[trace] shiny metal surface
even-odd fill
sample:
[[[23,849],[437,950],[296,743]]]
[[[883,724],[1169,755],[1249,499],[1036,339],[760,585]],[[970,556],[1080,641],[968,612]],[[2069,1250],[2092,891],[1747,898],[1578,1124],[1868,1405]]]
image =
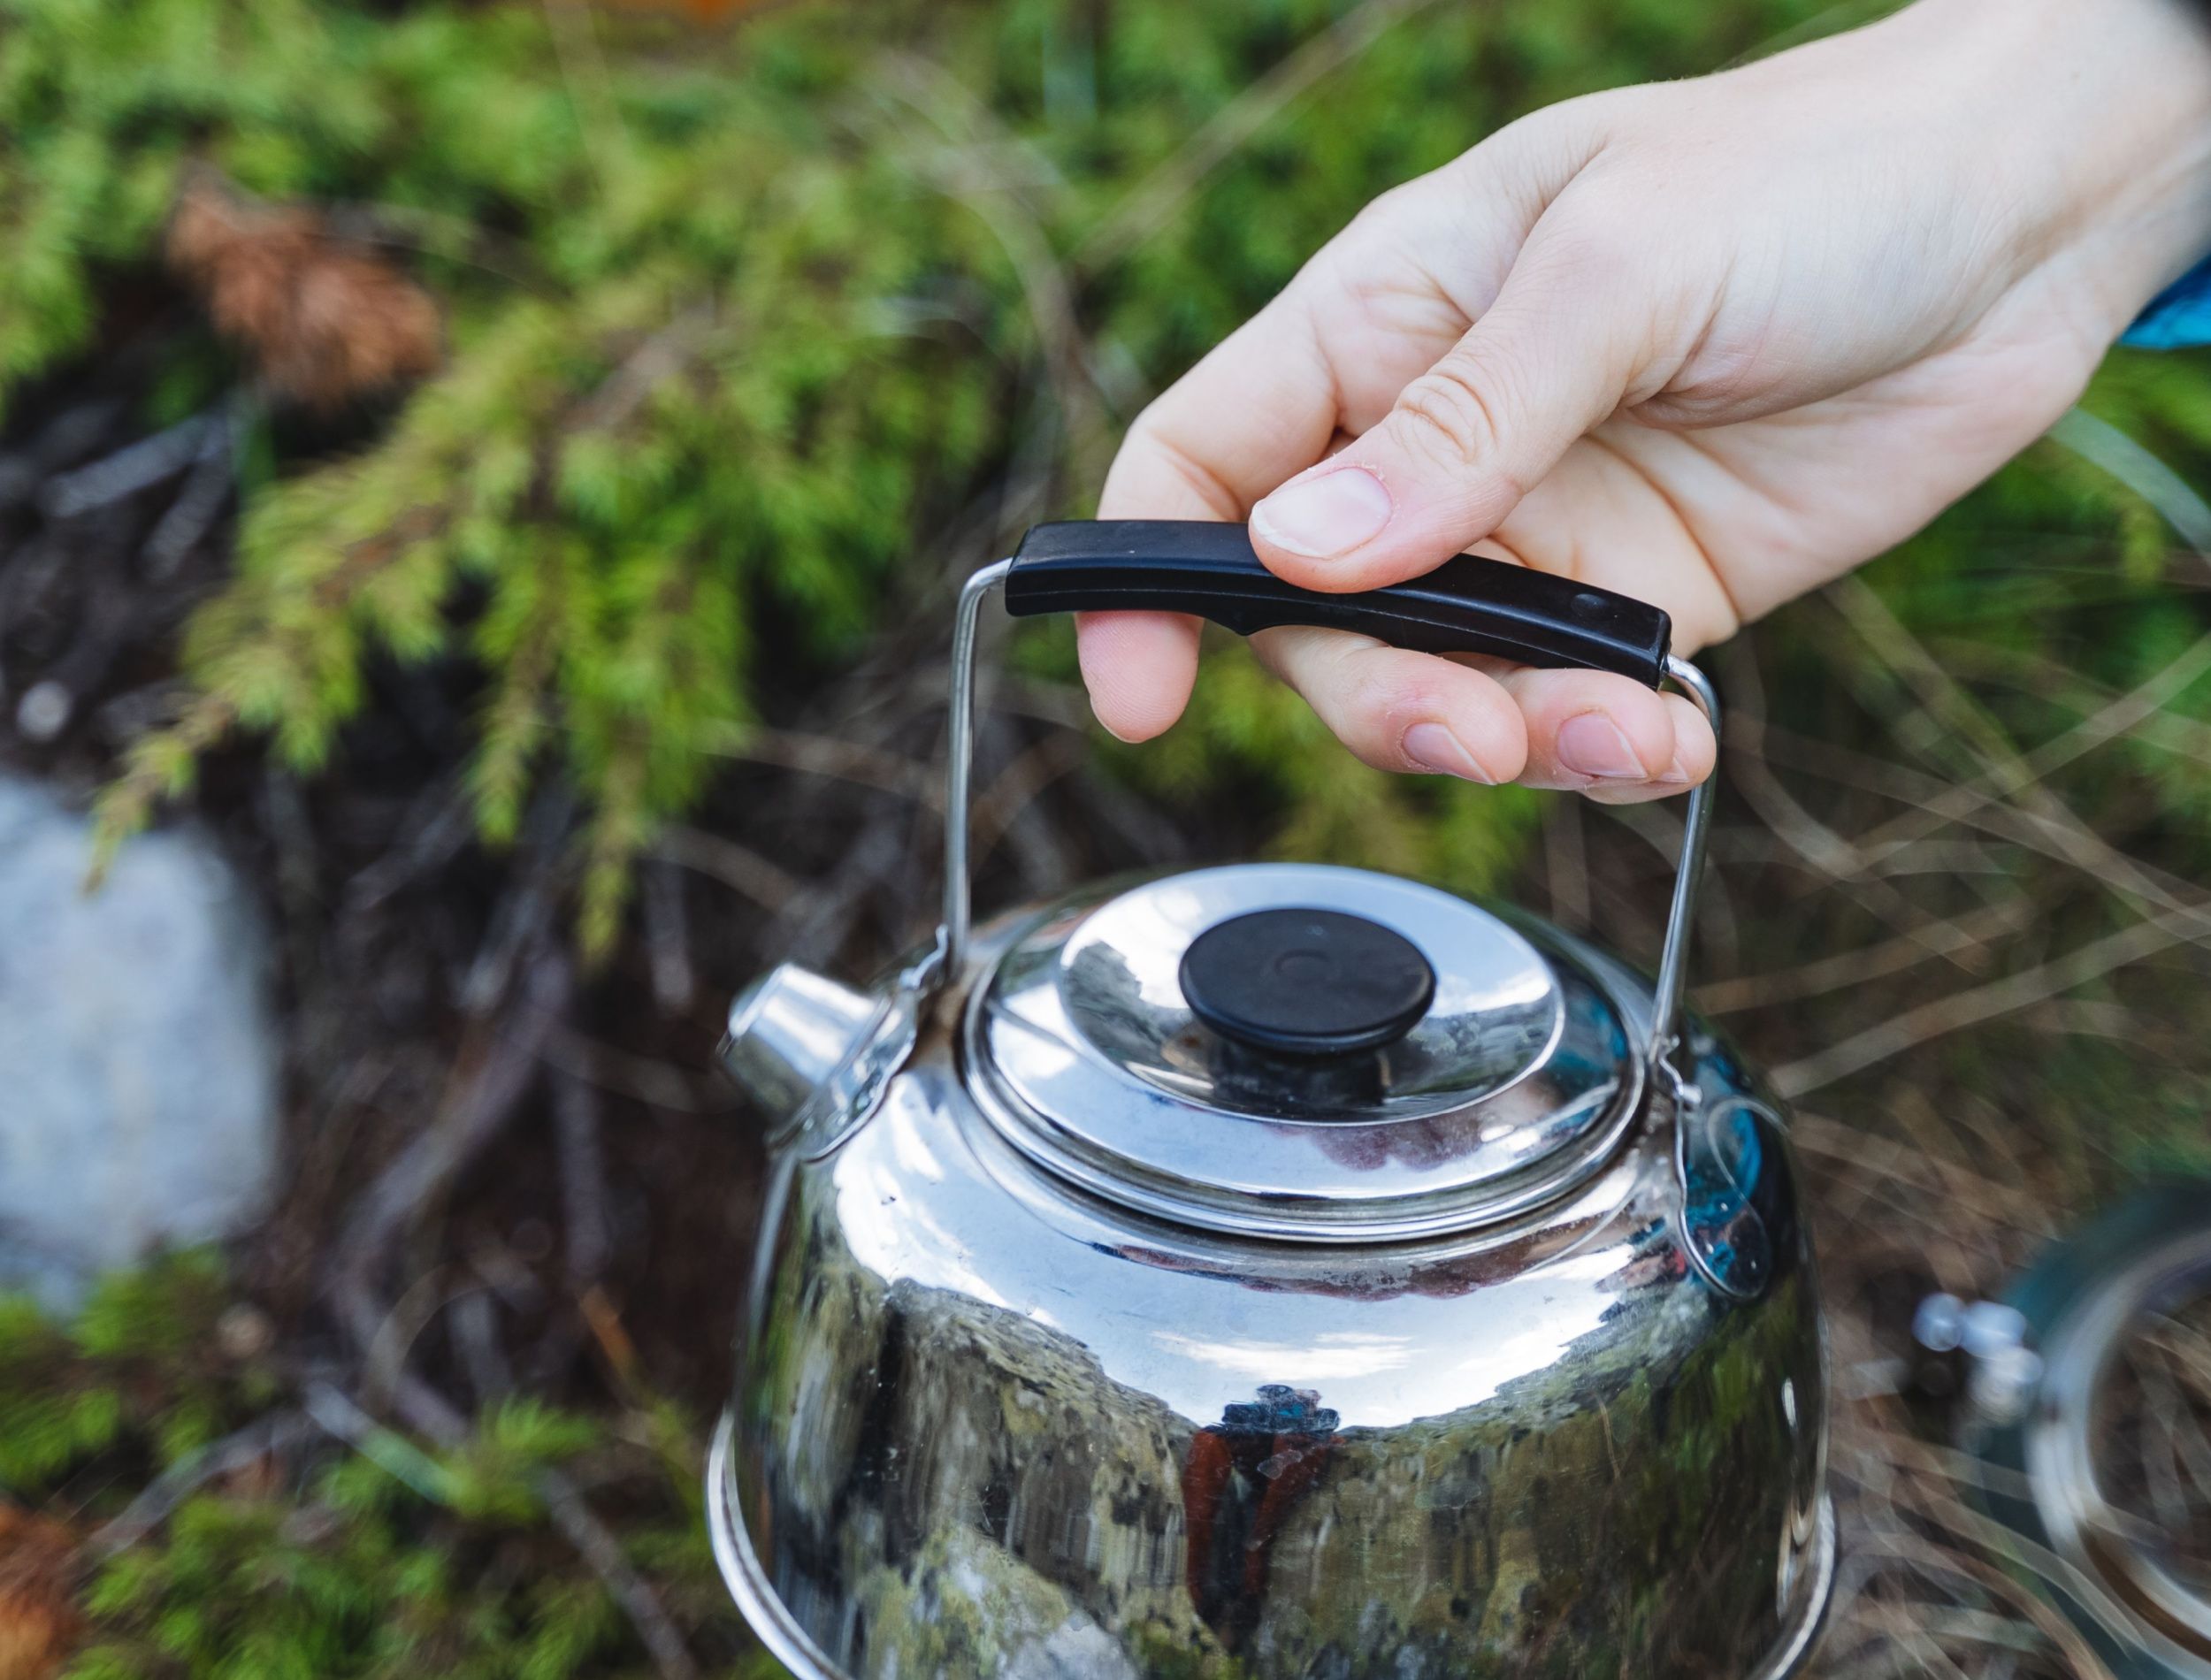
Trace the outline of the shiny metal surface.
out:
[[[963,586],[955,611],[949,705],[943,917],[937,940],[938,959],[931,973],[946,979],[959,975],[965,962],[972,914],[969,843],[979,619],[982,605],[1003,583],[1014,564],[1010,558],[994,562],[971,575]]]
[[[1643,1085],[1641,1035],[1572,948],[1534,922],[1524,933],[1495,913],[1430,888],[1369,872],[1321,865],[1243,865],[1163,876],[1107,897],[1090,892],[1029,923],[974,990],[966,1051],[982,1111],[1023,1154],[1110,1200],[1180,1222],[1243,1234],[1382,1241],[1451,1231],[1554,1195],[1599,1166],[1631,1117]],[[1232,915],[1289,905],[1327,906],[1375,921],[1414,942],[1436,973],[1436,991],[1427,1015],[1399,1042],[1381,1050],[1323,1064],[1289,1064],[1227,1045],[1195,1020],[1179,989],[1178,964],[1191,938]]]
[[[1681,1082],[1654,1081],[1588,1175],[1538,1205],[1454,1234],[1380,1246],[1249,1240],[1151,1218],[1088,1194],[1017,1147],[971,1093],[960,1023],[942,1012],[868,1120],[828,1151],[779,1157],[740,1351],[742,1373],[708,1486],[716,1547],[732,1591],[769,1646],[807,1680],[1008,1676],[1021,1680],[1435,1680],[1468,1676],[1779,1676],[1803,1659],[1832,1574],[1832,1528],[1823,1490],[1828,1398],[1814,1277],[1779,1115],[1726,1050],[1692,1028],[1675,1059]],[[1721,1230],[1748,1207],[1764,1237],[1764,1270],[1740,1295],[1714,1287],[1691,1256],[1674,1138],[1679,1106],[1725,1118],[1725,1186],[1708,1218]],[[1650,992],[1617,963],[1577,950],[1633,1043],[1650,1028]]]
[[[1982,1504],[2028,1543],[2026,1561],[2055,1603],[2089,1639],[2119,1680],[2211,1680],[2211,1600],[2201,1583],[2174,1569],[2169,1548],[2146,1524],[2115,1508],[2100,1484],[2098,1463],[2106,1420],[2100,1403],[2129,1338],[2154,1313],[2211,1294],[2211,1184],[2157,1187],[2140,1194],[2042,1258],[2013,1293],[2020,1347],[2036,1355],[2032,1390],[2023,1405],[1979,1409],[1964,1445],[1993,1470],[1982,1488]],[[2002,1362],[2005,1347],[1977,1350],[1975,1365]]]
[[[1419,1119],[1465,1110],[1519,1081],[1557,1050],[1567,1016],[1558,978],[1536,948],[1499,918],[1457,897],[1405,880],[1358,869],[1312,864],[1248,864],[1186,872],[1144,882],[1021,942],[998,965],[989,989],[991,1014],[1049,1032],[1060,1045],[1087,1048],[1110,1073],[1167,1095],[1186,1110],[1220,1115],[1344,1123]],[[1373,1083],[1327,1080],[1309,1062],[1284,1068],[1278,1058],[1224,1048],[1195,1019],[1180,987],[1180,961],[1193,940],[1219,923],[1255,910],[1322,906],[1381,924],[1413,943],[1434,972],[1434,993],[1426,1012],[1402,1039],[1353,1061]],[[1024,1082],[1011,1055],[999,1065],[1018,1086]],[[1608,1063],[1619,1052],[1602,1045]]]
[[[1690,791],[1684,820],[1684,837],[1670,904],[1669,915],[1656,985],[1650,1035],[1650,1059],[1664,1061],[1673,1049],[1685,989],[1689,941],[1694,928],[1695,899],[1704,866],[1717,789],[1718,770]],[[1688,661],[1669,655],[1666,663],[1667,676],[1697,705],[1718,736],[1722,724],[1718,693],[1703,672]]]
[[[968,837],[979,609],[1011,562],[968,581],[954,640],[944,918],[937,941],[867,1019],[811,977],[784,976],[784,997],[821,998],[809,1049],[761,1033],[755,1007],[731,1057],[777,1106],[838,1040],[853,1047],[799,1109],[776,1163],[739,1352],[739,1381],[708,1474],[715,1547],[731,1591],[769,1648],[806,1680],[1389,1680],[1632,1674],[1642,1680],[1780,1680],[1808,1655],[1834,1574],[1833,1518],[1824,1492],[1828,1394],[1817,1290],[1782,1117],[1723,1047],[1679,1021],[1685,953],[1710,812],[1710,784],[1692,795],[1657,987],[1538,922],[1362,872],[1267,866],[1196,873],[1010,920],[972,948]],[[1384,1049],[1295,1066],[1228,1045],[1193,1023],[1177,974],[1190,939],[1230,916],[1265,907],[1334,908],[1378,921],[1419,944],[1438,982],[1427,1015]],[[1668,672],[1716,719],[1710,684],[1673,661]]]
[[[917,1042],[934,952],[909,969],[889,979],[875,992],[861,992],[787,962],[754,982],[735,1003],[719,1054],[723,1066],[768,1119],[769,1145],[815,1154],[832,1148],[869,1116]]]
[[[885,998],[854,989],[792,963],[784,963],[752,983],[733,1003],[720,1053],[725,1069],[769,1121],[771,1138],[792,1122],[823,1084],[830,1082],[874,1027],[886,1007]]]

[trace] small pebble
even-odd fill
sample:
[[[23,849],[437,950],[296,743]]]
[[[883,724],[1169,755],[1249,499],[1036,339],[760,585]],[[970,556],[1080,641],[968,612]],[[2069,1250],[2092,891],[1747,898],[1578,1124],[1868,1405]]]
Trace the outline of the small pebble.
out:
[[[25,692],[18,705],[16,721],[19,732],[29,741],[42,744],[54,739],[65,728],[73,710],[73,697],[62,683],[50,679],[39,682]]]
[[[218,1319],[214,1332],[218,1348],[225,1357],[239,1363],[249,1361],[266,1352],[274,1341],[274,1326],[265,1313],[249,1303],[240,1303],[226,1310]]]

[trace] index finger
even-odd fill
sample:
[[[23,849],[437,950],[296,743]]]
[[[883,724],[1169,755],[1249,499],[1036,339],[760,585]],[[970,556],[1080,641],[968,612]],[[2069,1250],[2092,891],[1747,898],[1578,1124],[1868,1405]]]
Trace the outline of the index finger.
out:
[[[1336,430],[1338,409],[1335,383],[1294,284],[1219,346],[1143,413],[1132,426],[1107,477],[1098,510],[1100,518],[1244,520],[1252,503],[1325,454]],[[1121,739],[1137,742],[1160,734],[1182,714],[1196,676],[1199,626],[1194,618],[1159,612],[1080,615],[1077,632],[1083,675],[1100,722]]]

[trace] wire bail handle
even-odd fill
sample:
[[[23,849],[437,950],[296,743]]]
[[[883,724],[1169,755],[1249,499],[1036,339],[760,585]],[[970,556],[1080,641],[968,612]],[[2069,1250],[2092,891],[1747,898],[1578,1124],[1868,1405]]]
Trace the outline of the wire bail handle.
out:
[[[922,981],[935,990],[955,980],[966,961],[972,929],[970,829],[980,616],[983,602],[1004,586],[1015,563],[1010,557],[984,567],[968,577],[958,599],[951,659],[949,731],[945,795],[942,923]],[[1699,880],[1705,861],[1718,770],[1689,793],[1682,847],[1672,888],[1663,950],[1655,986],[1648,1058],[1654,1065],[1666,1065],[1677,1042]],[[1721,719],[1718,696],[1708,677],[1695,665],[1668,653],[1664,656],[1664,675],[1695,704],[1718,734]]]

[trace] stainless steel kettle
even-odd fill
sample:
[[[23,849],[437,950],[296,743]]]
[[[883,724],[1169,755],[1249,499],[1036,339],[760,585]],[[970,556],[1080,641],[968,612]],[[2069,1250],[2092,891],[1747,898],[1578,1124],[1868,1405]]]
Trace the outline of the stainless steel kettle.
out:
[[[1346,626],[1413,647],[1618,670],[1717,706],[1656,608],[1541,574],[1467,558],[1411,584],[1350,597],[1301,592],[1264,570],[1239,526],[1124,522],[1044,525],[965,588],[954,647],[945,922],[931,949],[869,992],[784,966],[736,1003],[724,1060],[772,1122],[773,1173],[729,1408],[708,1471],[712,1538],[730,1589],[767,1647],[805,1680],[1402,1680],[1537,1676],[1740,1680],[1791,1674],[1809,1653],[1834,1573],[1834,1521],[1824,1489],[1828,1403],[1817,1290],[1781,1111],[1733,1054],[1680,1011],[1685,951],[1712,796],[1695,791],[1657,980],[1525,913],[1358,869],[1291,864],[1236,865],[1092,888],[970,930],[966,836],[978,614],[994,592],[1016,614],[1146,607],[1196,612],[1241,631],[1287,622]]]

